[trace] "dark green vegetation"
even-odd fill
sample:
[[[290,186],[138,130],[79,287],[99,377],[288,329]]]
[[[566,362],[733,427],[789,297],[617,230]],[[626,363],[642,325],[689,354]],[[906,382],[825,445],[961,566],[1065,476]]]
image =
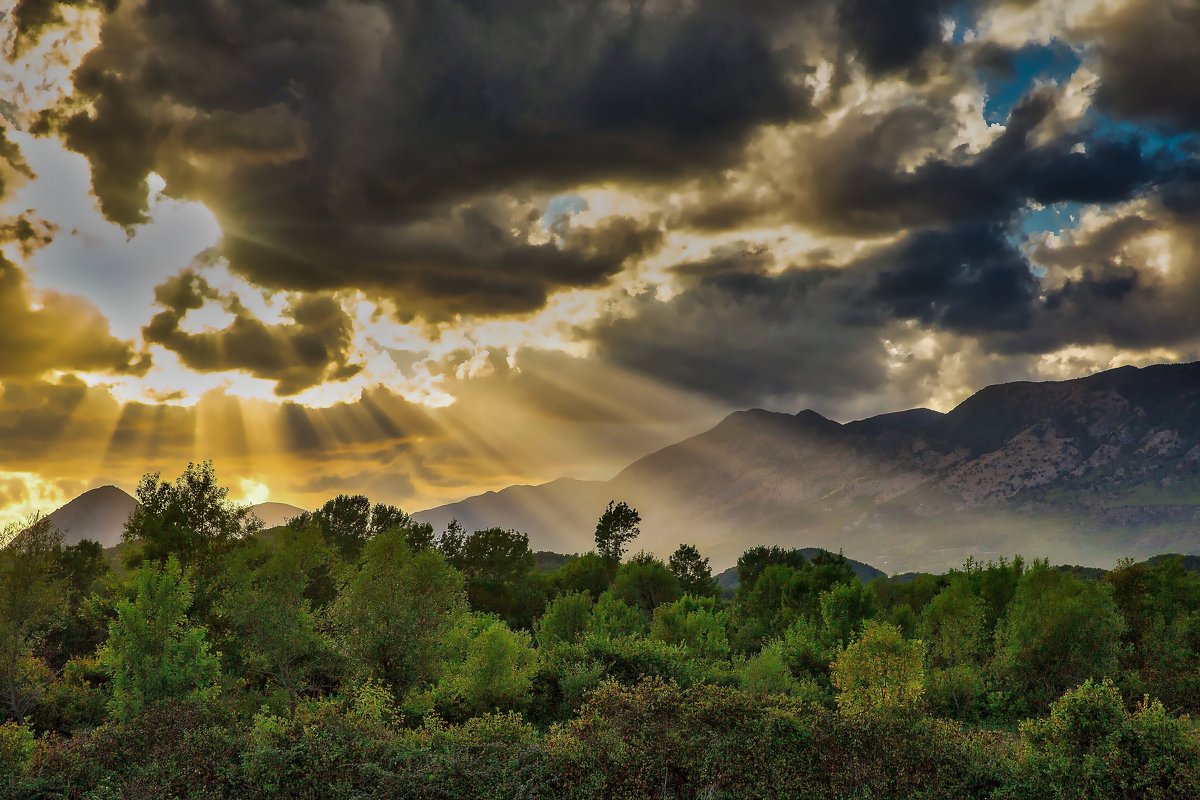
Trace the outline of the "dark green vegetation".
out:
[[[702,553],[683,544],[665,561],[626,549],[640,534],[641,516],[625,503],[612,503],[596,525],[596,552],[559,559],[531,553],[525,534],[503,529],[435,531],[393,507],[345,495],[270,532],[231,503],[208,465],[198,465],[173,482],[147,476],[117,565],[92,542],[65,547],[51,524],[38,518],[13,535],[0,560],[0,798],[654,798],[1190,798],[1200,795],[1200,734],[1187,714],[1200,711],[1200,577],[1173,558],[1081,574],[1019,559],[967,564],[945,574],[863,580],[839,554],[757,547],[742,554],[733,598],[724,598]]]

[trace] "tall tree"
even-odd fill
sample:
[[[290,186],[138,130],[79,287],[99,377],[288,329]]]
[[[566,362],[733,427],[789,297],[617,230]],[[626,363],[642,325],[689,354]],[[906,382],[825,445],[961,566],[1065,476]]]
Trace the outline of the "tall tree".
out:
[[[442,536],[443,554],[449,563],[463,574],[469,603],[474,610],[498,615],[515,627],[532,628],[534,620],[545,607],[544,580],[535,570],[535,557],[528,544],[528,536],[522,532],[490,527],[468,535]]]
[[[418,550],[433,546],[433,529],[431,525],[414,521],[411,516],[396,506],[382,503],[372,504],[366,496],[341,494],[327,501],[317,509],[300,514],[288,521],[288,526],[296,531],[311,527],[316,528],[330,545],[346,560],[352,560],[358,556],[366,542],[383,532],[391,530],[403,530],[411,549]]]
[[[698,597],[708,596],[717,594],[717,589],[709,563],[709,559],[701,556],[698,548],[690,544],[681,544],[668,559],[668,566],[678,581],[683,592]]]
[[[1020,711],[1042,712],[1062,693],[1090,678],[1097,680],[1117,675],[1122,636],[1125,624],[1113,600],[1111,588],[1105,584],[1081,580],[1051,567],[1043,561],[1037,562],[1020,577],[1012,602],[996,629],[993,670],[1003,687],[1011,693]]]
[[[52,634],[64,625],[68,597],[66,588],[56,574],[57,560],[61,552],[61,535],[47,517],[36,515],[26,522],[13,525],[0,534],[0,541],[8,542],[0,551],[0,691],[7,716],[21,723],[40,700],[51,675],[47,661],[49,640]]]
[[[430,550],[413,553],[401,531],[393,530],[381,534],[366,544],[356,569],[349,576],[332,608],[332,616],[342,648],[364,677],[379,680],[398,696],[408,689],[435,680],[442,668],[449,635],[467,608],[462,575],[451,567],[440,553]]]
[[[219,617],[227,622],[231,637],[230,646],[223,648],[226,658],[235,658],[239,674],[252,685],[282,692],[293,712],[301,695],[312,687],[314,678],[331,659],[333,646],[320,632],[307,589],[318,569],[329,564],[332,555],[316,530],[290,531],[270,543],[257,540],[235,552],[230,559],[222,576],[222,593],[219,602]]]
[[[193,586],[173,553],[163,564],[146,563],[136,572],[133,579],[135,597],[117,604],[117,618],[110,624],[108,640],[100,651],[101,660],[112,676],[110,708],[117,719],[126,721],[135,716],[147,705],[166,700],[185,698],[207,698],[215,694],[220,671],[218,658],[211,652],[204,627],[192,624],[188,616],[193,601]]]
[[[647,553],[639,553],[620,567],[610,589],[613,595],[633,607],[639,609],[648,616],[660,605],[678,600],[682,593],[677,579],[662,561]]]
[[[137,490],[138,504],[125,524],[123,538],[128,542],[140,542],[143,558],[163,562],[173,554],[182,567],[193,567],[203,573],[210,571],[216,558],[227,552],[235,541],[260,530],[261,522],[248,507],[228,501],[228,488],[220,485],[210,460],[199,464],[189,463],[183,473],[173,482],[162,481],[160,472],[147,474],[140,481]]]
[[[641,515],[625,502],[610,501],[605,511],[598,520],[595,532],[596,552],[611,563],[620,563],[628,544],[640,535]]]

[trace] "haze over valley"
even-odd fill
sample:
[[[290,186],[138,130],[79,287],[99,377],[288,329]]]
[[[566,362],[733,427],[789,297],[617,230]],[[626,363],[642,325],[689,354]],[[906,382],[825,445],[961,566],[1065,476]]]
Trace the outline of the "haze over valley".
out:
[[[730,565],[746,548],[760,544],[831,549],[893,573],[947,569],[973,557],[983,560],[1016,553],[1063,563],[1110,567],[1120,558],[1144,559],[1162,553],[1200,553],[1200,363],[1119,369],[1065,382],[1002,384],[983,389],[946,414],[917,408],[840,424],[810,410],[789,414],[755,409],[735,412],[711,429],[639,459],[607,481],[558,480],[537,486],[515,486],[413,514],[441,532],[455,519],[470,531],[500,526],[528,533],[533,549],[569,553],[587,550],[594,522],[611,499],[624,499],[640,509],[645,524],[637,547],[665,556],[681,541],[695,542],[720,566]],[[88,493],[50,515],[71,544],[86,536],[113,547],[135,500],[111,485]],[[281,502],[251,505],[267,528],[281,525],[302,510]]]

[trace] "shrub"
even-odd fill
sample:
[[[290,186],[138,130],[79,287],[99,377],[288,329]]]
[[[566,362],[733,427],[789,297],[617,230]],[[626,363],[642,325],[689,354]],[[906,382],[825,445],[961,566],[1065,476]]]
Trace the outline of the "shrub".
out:
[[[450,668],[433,693],[438,709],[454,708],[453,716],[465,718],[491,711],[509,711],[523,707],[526,703],[536,667],[536,654],[530,644],[528,634],[514,632],[501,621],[495,620],[470,640],[463,662]]]
[[[11,722],[0,724],[0,788],[6,788],[10,796],[15,795],[18,785],[22,783],[35,748],[35,738],[33,732],[26,726]]]
[[[548,604],[544,613],[536,625],[536,637],[539,647],[548,648],[561,643],[576,643],[586,631],[592,612],[593,601],[588,593],[580,591],[561,594]]]
[[[1089,680],[1066,693],[1052,705],[1049,716],[1022,724],[1018,775],[1007,796],[1023,797],[1034,791],[1063,800],[1090,798],[1141,798],[1155,799],[1200,797],[1200,741],[1188,720],[1170,716],[1159,702],[1143,699],[1132,714],[1128,711],[1118,690],[1110,681],[1096,682]]]
[[[220,663],[210,651],[205,629],[191,624],[187,616],[192,604],[193,592],[191,582],[183,573],[173,554],[161,567],[151,562],[142,566],[134,577],[135,599],[119,602],[116,608],[117,618],[110,624],[108,640],[100,652],[101,661],[112,675],[110,709],[120,721],[130,721],[145,705],[183,699],[204,700],[215,695]]]
[[[837,691],[837,707],[846,714],[908,712],[917,709],[922,703],[924,687],[923,642],[905,640],[898,627],[885,623],[872,622],[867,624],[858,640],[844,648],[833,662],[831,679]]]
[[[913,717],[864,716],[849,718],[781,696],[757,695],[726,687],[698,686],[688,689],[653,679],[628,687],[606,682],[596,691],[575,720],[548,735],[543,747],[553,775],[558,776],[557,796],[581,798],[803,798],[814,800],[855,797],[904,798],[985,798],[1007,779],[1007,759],[995,757],[1003,746],[995,736],[965,733],[956,723]]]

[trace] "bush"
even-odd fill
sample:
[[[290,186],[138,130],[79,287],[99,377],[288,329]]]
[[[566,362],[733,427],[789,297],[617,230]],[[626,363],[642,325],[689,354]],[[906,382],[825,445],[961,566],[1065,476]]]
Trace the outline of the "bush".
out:
[[[1024,797],[1035,791],[1061,800],[1114,798],[1147,799],[1190,798],[1200,796],[1200,740],[1188,720],[1169,716],[1161,704],[1144,698],[1132,714],[1128,711],[1118,690],[1109,680],[1099,683],[1089,680],[1065,694],[1053,704],[1048,717],[1022,724],[1018,777],[1008,792],[1009,797]]]
[[[242,795],[239,757],[242,745],[240,726],[218,710],[193,703],[167,703],[147,707],[126,723],[111,723],[67,739],[52,737],[39,740],[29,772],[28,796],[40,798],[59,797],[114,798],[184,798],[191,800],[215,800]]]
[[[1006,759],[994,757],[1001,746],[995,736],[967,733],[954,723],[929,719],[869,716],[849,719],[786,697],[757,695],[724,687],[698,686],[688,690],[654,679],[629,687],[606,683],[594,693],[577,718],[548,736],[544,748],[553,774],[559,776],[558,796],[578,798],[799,798],[943,798],[986,797],[1006,779]]]
[[[874,713],[885,714],[911,712],[921,707],[924,692],[923,642],[905,640],[898,627],[885,623],[869,622],[859,639],[843,649],[833,661],[831,678],[837,693],[838,708],[845,714]]]
[[[266,713],[257,716],[247,736],[247,744],[241,756],[244,791],[237,796],[252,800],[308,800],[312,798],[347,800],[370,797],[376,785],[400,766],[396,751],[398,735],[373,714],[348,711],[338,702],[326,700],[301,704],[294,719],[288,720]]]
[[[586,631],[591,618],[593,602],[591,596],[585,592],[570,592],[558,596],[548,604],[543,615],[536,624],[536,639],[540,648],[548,648],[561,643],[576,643]]]
[[[464,719],[491,711],[506,711],[520,709],[528,702],[530,689],[536,667],[536,653],[530,645],[528,634],[511,631],[502,621],[495,620],[470,640],[463,662],[450,668],[434,691],[434,701],[439,710],[448,711],[447,716]]]
[[[0,724],[0,788],[6,788],[9,796],[15,795],[18,786],[22,783],[35,748],[35,738],[33,733],[28,727],[11,722]]]

